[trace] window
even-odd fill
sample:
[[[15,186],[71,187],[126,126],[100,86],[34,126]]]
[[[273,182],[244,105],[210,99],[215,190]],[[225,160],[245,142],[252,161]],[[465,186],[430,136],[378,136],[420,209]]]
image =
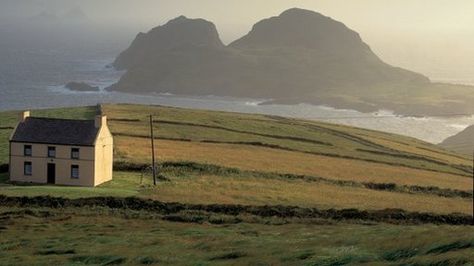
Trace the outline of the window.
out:
[[[24,162],[24,175],[31,176],[32,174],[32,163],[30,162]]]
[[[72,148],[71,151],[71,159],[79,159],[79,148]]]
[[[32,156],[32,146],[30,145],[24,145],[24,156]]]
[[[71,165],[71,178],[74,179],[78,179],[79,177],[79,166],[77,165]]]
[[[48,147],[48,157],[52,157],[52,158],[56,157],[56,148],[54,147],[50,147],[52,146]]]

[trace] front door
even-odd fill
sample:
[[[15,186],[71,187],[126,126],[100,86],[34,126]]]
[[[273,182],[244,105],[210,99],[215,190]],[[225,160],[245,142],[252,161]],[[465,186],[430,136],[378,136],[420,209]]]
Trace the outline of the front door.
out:
[[[56,178],[55,171],[55,164],[51,163],[48,163],[47,170],[47,183],[50,184],[55,184],[55,176]]]

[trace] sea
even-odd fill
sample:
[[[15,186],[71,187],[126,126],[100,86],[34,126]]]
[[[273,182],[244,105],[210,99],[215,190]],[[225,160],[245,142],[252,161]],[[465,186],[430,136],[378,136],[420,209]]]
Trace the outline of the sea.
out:
[[[111,41],[98,33],[94,38],[86,35],[82,36],[53,34],[46,37],[28,36],[0,30],[0,55],[0,111],[93,105],[104,103],[129,103],[146,104],[248,113],[256,113],[314,120],[385,131],[413,137],[432,143],[439,143],[448,137],[456,134],[474,123],[474,115],[450,117],[404,117],[395,115],[389,110],[381,110],[371,113],[362,113],[354,110],[336,109],[331,107],[306,104],[289,105],[279,104],[261,104],[270,99],[252,99],[209,96],[200,97],[172,95],[168,93],[156,94],[135,94],[106,91],[105,88],[118,81],[124,72],[114,70],[110,65],[116,56],[129,45],[130,39],[120,35]],[[78,81],[101,87],[99,92],[77,92],[66,89],[64,85],[71,81]],[[448,80],[453,83],[474,84],[474,80]]]

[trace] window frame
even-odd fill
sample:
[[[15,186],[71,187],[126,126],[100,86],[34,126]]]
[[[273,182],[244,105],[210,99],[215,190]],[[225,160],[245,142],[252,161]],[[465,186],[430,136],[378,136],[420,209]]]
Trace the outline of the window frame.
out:
[[[78,179],[80,178],[79,165],[71,165],[71,170],[70,175],[71,179]],[[74,176],[74,169],[77,169],[77,176]]]
[[[71,151],[70,158],[72,159],[76,159],[76,160],[80,159],[80,148],[73,147],[72,149],[71,147]],[[77,157],[74,156],[74,154],[77,149]]]
[[[54,146],[48,146],[47,149],[47,157],[50,158],[56,158],[56,147]],[[50,150],[54,151],[54,156],[51,156],[50,154]]]
[[[33,169],[32,162],[30,161],[25,161],[24,164],[24,175],[27,176],[32,176]],[[27,167],[29,164],[29,174],[27,171]]]
[[[22,147],[24,148],[23,151],[23,156],[31,157],[32,155],[32,145],[30,144],[26,144]],[[29,154],[26,152],[28,149],[29,146]]]

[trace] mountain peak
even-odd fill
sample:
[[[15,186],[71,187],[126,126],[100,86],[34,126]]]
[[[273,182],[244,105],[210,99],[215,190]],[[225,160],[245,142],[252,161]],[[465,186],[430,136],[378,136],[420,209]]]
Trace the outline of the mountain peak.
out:
[[[314,16],[314,15],[326,17],[321,14],[317,12],[314,11],[295,7],[296,8],[291,8],[282,12],[280,15],[280,17],[291,16],[295,16],[310,15]]]
[[[180,23],[181,22],[192,21],[192,19],[190,19],[183,15],[182,15],[180,16],[179,16],[173,19],[169,20],[166,24]]]
[[[147,33],[142,33],[137,36],[130,47],[120,55],[114,63],[114,66],[119,69],[125,69],[137,62],[148,61],[150,53],[156,56],[174,50],[187,50],[199,47],[201,48],[206,47],[212,49],[225,47],[219,37],[216,27],[212,22],[202,19],[191,19],[184,16],[179,16],[169,21],[165,24],[154,28]]]
[[[350,50],[365,53],[371,49],[363,42],[358,34],[341,23],[314,11],[297,8],[293,8],[283,12],[278,16],[262,20],[254,25],[251,31],[245,36],[231,44],[231,46],[241,48],[259,48],[280,47],[303,48],[316,49],[322,52],[334,52],[343,53]]]

